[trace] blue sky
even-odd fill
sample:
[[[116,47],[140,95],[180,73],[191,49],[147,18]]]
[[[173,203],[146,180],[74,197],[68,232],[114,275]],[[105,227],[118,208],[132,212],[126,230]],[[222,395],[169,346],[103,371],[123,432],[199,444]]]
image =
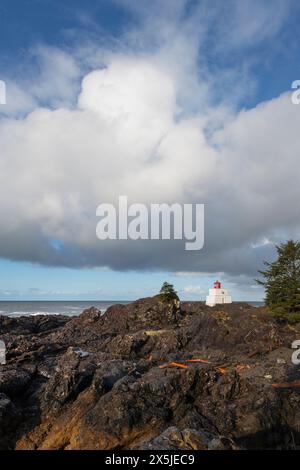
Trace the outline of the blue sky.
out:
[[[1,28],[0,32],[1,74],[5,76],[19,72],[20,68],[27,67],[33,59],[31,50],[38,45],[44,45],[68,49],[81,42],[92,40],[102,42],[119,41],[125,32],[142,23],[147,13],[137,6],[146,2],[133,1],[89,0],[83,2],[79,0],[67,0],[63,2],[56,0],[5,0],[1,3],[0,12]],[[298,41],[300,8],[296,0],[275,3],[271,7],[271,2],[262,0],[253,2],[253,17],[256,13],[256,4],[266,5],[266,24],[270,23],[280,8],[275,7],[286,3],[286,8],[278,13],[281,17],[276,34],[269,33],[262,41],[256,41],[254,37],[249,36],[249,41],[245,41],[228,50],[214,47],[220,38],[216,34],[215,27],[226,26],[226,16],[216,18],[217,24],[213,23],[205,40],[205,60],[212,73],[217,73],[221,70],[239,69],[242,74],[242,67],[250,67],[255,81],[251,84],[249,93],[245,90],[245,98],[239,105],[252,106],[266,99],[272,98],[289,89],[291,83],[300,72]],[[197,1],[186,1],[186,15],[193,14],[194,8],[205,2]],[[223,10],[221,0],[216,0],[211,3],[211,10],[218,9]],[[232,2],[228,2],[228,8],[225,7],[226,14],[230,15]],[[157,16],[162,2],[154,2],[157,6]],[[259,15],[256,19],[259,27]],[[257,9],[258,16],[261,10]]]
[[[295,222],[298,215],[290,202],[297,196],[298,182],[295,175],[282,174],[280,153],[267,158],[261,156],[285,148],[283,157],[292,165],[299,153],[287,132],[297,126],[298,112],[287,104],[292,82],[300,78],[299,35],[300,8],[296,0],[285,1],[155,0],[151,4],[143,0],[65,0],[2,0],[0,8],[0,79],[7,82],[7,106],[0,105],[0,138],[3,180],[0,213],[3,225],[0,231],[0,299],[86,299],[97,300],[130,299],[155,294],[164,280],[174,283],[182,298],[202,299],[215,278],[221,278],[237,300],[261,300],[263,292],[252,282],[263,258],[272,259],[272,245],[290,236],[297,237],[299,228]],[[159,252],[123,247],[99,247],[91,236],[97,202],[118,196],[123,189],[136,200],[159,197],[161,201],[186,200],[207,204],[206,243],[201,253],[191,255],[179,253],[172,248]],[[103,96],[98,96],[97,86],[106,80],[114,87],[102,108]],[[105,127],[122,107],[132,117],[123,129],[122,115],[109,128]],[[145,162],[157,151],[163,167],[149,169]],[[141,123],[145,117],[159,123],[151,136]],[[168,180],[168,167],[173,163],[189,170],[171,172],[171,185]],[[283,194],[275,193],[273,188],[278,182],[283,178]],[[117,149],[112,143],[127,134],[127,138]],[[74,136],[78,132],[84,141],[75,141]],[[149,98],[149,102],[139,109],[138,104]],[[160,103],[148,115],[152,103]],[[284,190],[284,184],[289,184],[289,197]],[[95,112],[100,116],[96,123],[92,117]],[[185,151],[176,155],[182,143]]]

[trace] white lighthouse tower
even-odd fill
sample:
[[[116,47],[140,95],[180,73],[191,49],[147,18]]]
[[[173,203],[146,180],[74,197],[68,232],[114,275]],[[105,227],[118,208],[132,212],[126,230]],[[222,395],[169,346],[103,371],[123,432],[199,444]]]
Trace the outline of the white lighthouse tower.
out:
[[[232,303],[232,299],[227,290],[222,288],[221,284],[218,280],[214,283],[214,287],[213,289],[209,289],[209,294],[206,298],[206,305],[210,306],[214,306],[217,304],[228,304]]]

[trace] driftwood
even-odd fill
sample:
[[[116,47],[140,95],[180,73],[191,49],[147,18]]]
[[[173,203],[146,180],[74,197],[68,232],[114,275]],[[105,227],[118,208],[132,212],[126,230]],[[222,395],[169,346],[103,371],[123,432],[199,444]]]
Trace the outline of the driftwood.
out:
[[[278,383],[272,384],[272,387],[278,389],[298,388],[300,388],[300,382],[299,380],[297,381],[290,382]]]
[[[190,363],[205,363],[210,364],[211,362],[207,360],[203,359],[189,359],[183,362]]]
[[[188,367],[187,365],[175,362],[172,362],[158,366],[161,369],[177,367],[184,369],[187,369]]]
[[[187,369],[189,366],[185,364],[190,363],[201,363],[210,364],[210,361],[209,361],[205,359],[197,358],[192,358],[194,359],[190,359],[184,360],[180,362],[172,362],[164,364],[159,366],[160,369],[163,369],[173,367],[178,367],[183,369]]]

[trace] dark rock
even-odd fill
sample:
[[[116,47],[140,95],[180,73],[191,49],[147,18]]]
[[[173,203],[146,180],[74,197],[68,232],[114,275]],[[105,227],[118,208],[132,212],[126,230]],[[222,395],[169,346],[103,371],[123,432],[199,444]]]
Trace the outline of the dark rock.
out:
[[[4,450],[10,448],[13,441],[13,435],[16,428],[21,420],[21,414],[16,407],[8,397],[4,394],[0,392],[0,450]]]
[[[0,370],[0,392],[9,395],[10,397],[14,397],[20,395],[25,389],[29,384],[32,378],[33,374],[23,368],[14,366],[7,365],[9,366],[2,366]]]
[[[92,380],[95,368],[94,364],[87,362],[77,353],[75,348],[70,347],[64,355],[58,360],[57,371],[48,381],[43,393],[42,400],[42,407],[49,409],[55,410],[71,399],[74,400],[80,392],[90,385]]]
[[[239,448],[232,441],[221,436],[214,436],[206,432],[193,429],[186,429],[180,430],[176,427],[170,427],[161,434],[153,439],[149,442],[141,444],[137,449],[140,450],[187,450],[191,451],[198,450],[238,450]]]

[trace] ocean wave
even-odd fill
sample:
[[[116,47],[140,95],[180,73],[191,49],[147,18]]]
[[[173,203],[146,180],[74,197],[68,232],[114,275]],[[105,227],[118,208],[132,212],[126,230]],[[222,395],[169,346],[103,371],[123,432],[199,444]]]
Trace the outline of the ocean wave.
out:
[[[73,306],[75,307],[71,306],[67,308],[70,310],[83,310],[83,307],[77,307]]]
[[[22,311],[16,311],[14,312],[3,312],[4,314],[8,316],[33,316],[44,315],[42,316],[51,315],[60,315],[63,313],[59,312],[52,312],[38,311],[34,312]]]
[[[46,307],[42,306],[39,306],[39,309],[31,311],[26,310],[12,310],[14,311],[6,310],[0,310],[0,315],[14,318],[24,316],[39,316],[62,315],[71,317],[75,317],[82,313],[82,312],[89,307],[82,306],[75,307],[64,306],[59,312],[58,308],[56,311],[46,310]],[[104,306],[106,307],[100,308],[98,306],[102,316],[106,312],[108,307]]]
[[[27,315],[33,316],[37,316],[42,315],[40,316],[53,315],[64,315],[64,313],[58,312],[42,312],[39,311],[35,312],[31,312]]]

